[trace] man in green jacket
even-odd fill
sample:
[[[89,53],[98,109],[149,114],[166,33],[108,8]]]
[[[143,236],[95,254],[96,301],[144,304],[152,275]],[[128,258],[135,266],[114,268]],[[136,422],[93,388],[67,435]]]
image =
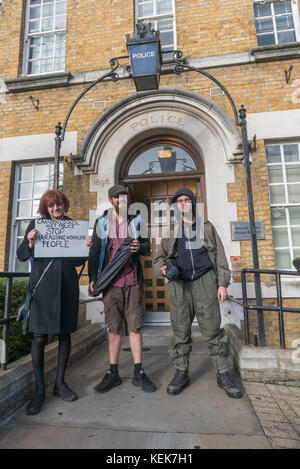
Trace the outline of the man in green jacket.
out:
[[[241,392],[233,381],[229,373],[227,338],[224,329],[220,329],[221,319],[219,304],[227,299],[227,289],[231,276],[223,245],[213,225],[208,221],[203,224],[197,214],[195,197],[192,191],[186,187],[177,191],[172,200],[175,208],[175,219],[161,241],[154,260],[154,268],[158,277],[165,277],[169,278],[168,291],[170,303],[170,317],[173,335],[169,348],[170,357],[176,368],[176,373],[167,388],[168,394],[177,395],[189,384],[189,357],[192,347],[191,329],[193,320],[196,314],[202,336],[207,342],[210,355],[217,373],[217,383],[226,393],[229,397],[238,398],[242,396]]]

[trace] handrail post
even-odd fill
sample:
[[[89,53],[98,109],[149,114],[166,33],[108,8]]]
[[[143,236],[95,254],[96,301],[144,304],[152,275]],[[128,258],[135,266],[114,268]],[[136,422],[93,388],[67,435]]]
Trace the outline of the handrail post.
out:
[[[278,312],[279,325],[280,343],[280,347],[284,349],[285,349],[285,337],[284,326],[283,313],[282,294],[281,283],[280,272],[276,272],[276,279],[277,297],[277,301],[279,309]]]
[[[8,338],[9,326],[11,306],[11,302],[12,282],[12,277],[8,277],[7,279],[6,286],[5,307],[4,314],[4,318],[7,322],[3,325],[3,339],[2,343],[1,362],[1,370],[7,370],[7,366],[8,344]]]
[[[259,259],[257,237],[256,232],[255,217],[253,195],[251,178],[250,159],[250,155],[247,132],[246,111],[243,104],[239,112],[240,116],[240,125],[242,134],[244,157],[244,163],[246,178],[246,182],[248,206],[252,250],[253,264],[254,269],[259,269]],[[266,347],[264,320],[263,310],[257,310],[258,330],[261,347]],[[254,277],[255,293],[258,306],[262,306],[261,278],[259,272],[255,272]]]
[[[242,282],[243,302],[244,319],[245,333],[245,343],[246,345],[250,345],[250,335],[249,326],[248,307],[247,289],[246,282],[246,272],[242,271],[241,274]]]

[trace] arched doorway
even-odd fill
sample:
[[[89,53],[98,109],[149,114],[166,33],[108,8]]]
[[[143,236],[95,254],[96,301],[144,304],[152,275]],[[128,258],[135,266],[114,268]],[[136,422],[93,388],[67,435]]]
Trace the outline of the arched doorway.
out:
[[[99,117],[86,136],[79,155],[75,158],[76,164],[83,173],[90,174],[90,191],[97,194],[96,211],[90,211],[90,225],[93,226],[95,219],[110,205],[108,201],[108,187],[121,182],[129,185],[134,199],[162,200],[164,204],[179,186],[188,186],[192,188],[199,201],[204,202],[208,218],[222,235],[225,250],[232,255],[240,255],[239,247],[231,238],[230,222],[237,219],[237,205],[228,200],[227,186],[235,181],[234,164],[240,161],[242,157],[241,138],[237,129],[229,117],[214,103],[194,93],[176,89],[163,89],[155,91],[143,92],[127,97],[110,108]],[[186,159],[185,163],[175,167],[171,158],[161,165],[158,152],[165,151],[170,145],[180,161]],[[145,309],[158,311],[154,315],[168,319],[168,315],[163,316],[162,312],[167,309],[167,304],[156,295],[156,303],[150,301]],[[147,156],[143,169],[137,170],[139,158],[143,159],[146,152]],[[150,265],[151,258],[148,257],[146,269],[151,269]],[[152,283],[152,288],[156,280],[152,270]]]
[[[206,199],[204,167],[201,156],[195,150],[191,144],[180,138],[163,136],[157,136],[146,139],[129,152],[124,159],[120,169],[119,181],[129,187],[131,202],[140,203],[147,207],[149,236],[151,241],[151,252],[149,256],[143,257],[144,276],[145,278],[143,300],[143,308],[146,313],[163,313],[169,311],[169,303],[167,291],[167,285],[164,279],[157,278],[153,269],[153,260],[164,231],[170,224],[171,213],[170,209],[172,197],[179,188],[187,187],[193,191],[198,202],[204,204],[204,211],[206,215]]]

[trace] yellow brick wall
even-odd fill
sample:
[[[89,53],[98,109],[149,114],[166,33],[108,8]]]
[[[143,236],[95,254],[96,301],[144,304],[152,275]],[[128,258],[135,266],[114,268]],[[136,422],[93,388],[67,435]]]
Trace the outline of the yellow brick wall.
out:
[[[177,47],[183,50],[188,58],[202,57],[247,52],[257,45],[253,4],[253,0],[176,0],[175,5],[177,32]],[[67,7],[66,52],[66,69],[73,73],[108,68],[109,59],[115,56],[126,55],[125,35],[134,31],[134,17],[133,0],[68,0]],[[22,55],[25,5],[25,0],[3,0],[2,14],[0,21],[0,78],[16,78],[21,70],[21,59]]]

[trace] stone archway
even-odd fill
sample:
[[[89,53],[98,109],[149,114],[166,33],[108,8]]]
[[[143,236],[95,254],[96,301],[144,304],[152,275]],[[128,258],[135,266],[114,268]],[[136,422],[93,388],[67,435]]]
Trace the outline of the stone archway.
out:
[[[144,139],[153,136],[176,136],[190,142],[201,156],[205,169],[208,218],[213,222],[222,236],[226,251],[239,256],[239,248],[236,244],[233,246],[230,235],[230,221],[237,220],[236,205],[228,202],[227,193],[227,184],[234,181],[234,163],[240,161],[242,157],[242,147],[241,138],[238,130],[229,117],[214,103],[196,94],[175,89],[163,89],[156,91],[144,92],[133,95],[121,101],[113,106],[98,119],[87,135],[76,163],[82,172],[91,174],[90,179],[90,190],[97,193],[97,212],[90,214],[93,221],[107,206],[107,188],[119,182],[119,172],[124,158],[138,144]]]

